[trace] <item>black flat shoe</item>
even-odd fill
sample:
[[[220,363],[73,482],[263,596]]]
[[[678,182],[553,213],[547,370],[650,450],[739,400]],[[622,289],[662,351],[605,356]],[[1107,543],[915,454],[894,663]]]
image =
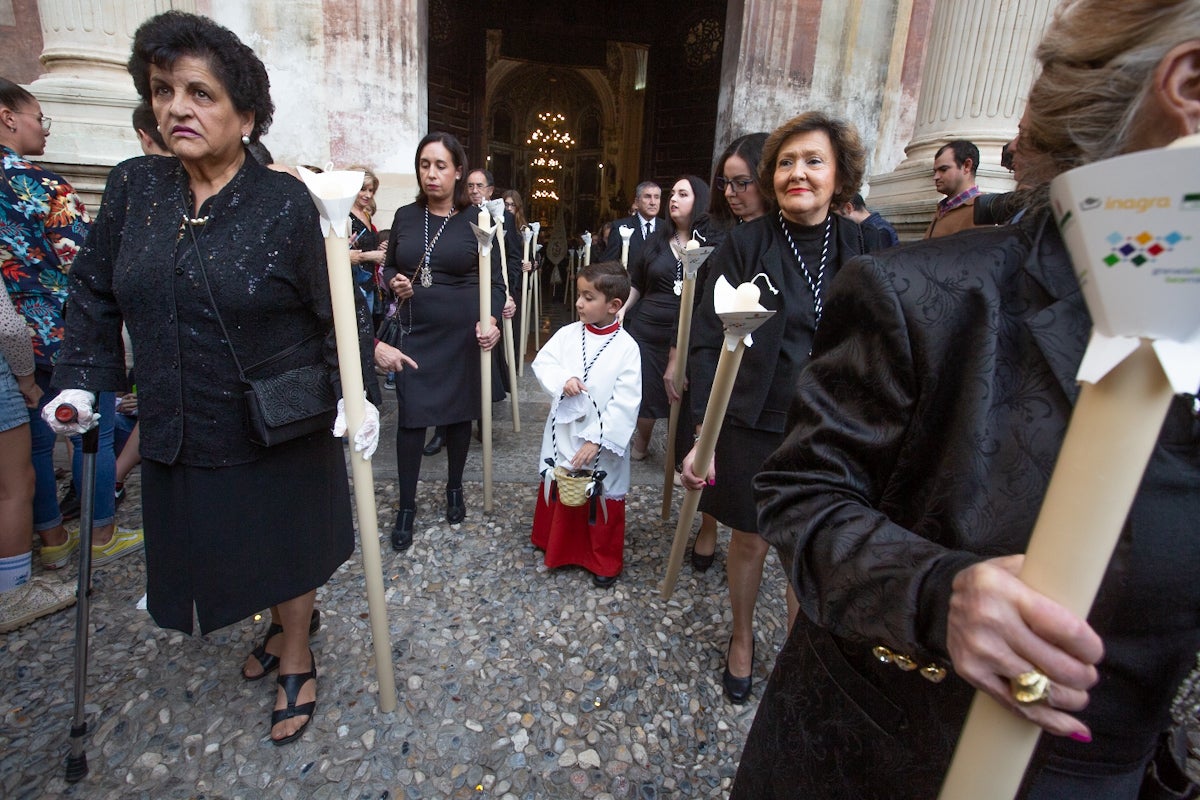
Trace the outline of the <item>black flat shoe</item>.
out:
[[[618,575],[608,576],[593,575],[592,581],[595,586],[599,588],[610,588],[616,583],[619,577],[619,573]]]
[[[280,674],[277,678],[277,684],[284,689],[287,706],[283,709],[273,710],[271,714],[271,728],[286,720],[299,716],[307,715],[308,718],[299,729],[287,736],[280,739],[270,738],[273,744],[281,746],[297,740],[312,721],[316,706],[316,700],[297,706],[298,695],[305,683],[311,680],[315,681],[317,677],[315,658],[310,650],[312,666],[309,672],[290,674]]]
[[[426,456],[435,456],[442,450],[445,444],[444,437],[436,432],[425,446],[422,452]]]
[[[446,519],[449,523],[453,524],[462,522],[465,517],[465,502],[462,487],[455,489],[446,489]]]
[[[693,545],[690,554],[690,561],[694,570],[702,573],[707,571],[713,565],[715,558],[715,552],[705,555],[696,552]]]
[[[726,663],[722,678],[722,682],[725,695],[733,704],[742,705],[749,699],[753,680],[754,645],[752,641],[752,659],[751,674],[744,677],[735,677],[730,673],[728,665],[728,647],[726,654]]]
[[[415,514],[415,509],[402,509],[399,513],[391,535],[391,541],[393,549],[398,552],[402,552],[410,548],[413,542],[413,525]]]
[[[272,622],[269,626],[261,644],[253,650],[251,654],[258,662],[263,671],[256,675],[247,675],[243,666],[241,674],[243,679],[247,681],[255,681],[263,679],[268,674],[279,667],[279,656],[267,652],[266,648],[270,639],[283,632],[282,625]],[[320,613],[318,609],[313,609],[310,621],[309,632],[310,636],[316,633],[320,627]]]

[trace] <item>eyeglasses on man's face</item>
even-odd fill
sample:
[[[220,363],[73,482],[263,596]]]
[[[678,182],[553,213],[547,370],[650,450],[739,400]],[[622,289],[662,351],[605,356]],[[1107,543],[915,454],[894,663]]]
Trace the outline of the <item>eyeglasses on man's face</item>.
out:
[[[35,114],[32,112],[14,111],[13,113],[17,114],[36,117],[40,125],[42,132],[48,134],[51,128],[52,119],[39,113]]]
[[[733,194],[740,194],[746,191],[755,184],[754,178],[744,177],[729,179],[721,176],[714,179],[714,188],[720,192],[725,192],[727,188],[732,190]]]

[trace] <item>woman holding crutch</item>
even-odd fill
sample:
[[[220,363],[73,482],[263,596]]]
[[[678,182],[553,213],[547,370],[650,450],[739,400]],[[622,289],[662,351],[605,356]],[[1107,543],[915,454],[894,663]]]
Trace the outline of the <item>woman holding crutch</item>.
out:
[[[268,446],[251,441],[246,382],[259,362],[271,361],[264,378],[301,367],[323,371],[336,391],[338,376],[327,270],[316,208],[300,181],[260,165],[246,150],[271,124],[273,109],[265,65],[233,33],[204,17],[172,11],[151,18],[137,30],[128,68],[140,96],[149,103],[175,158],[141,157],[113,169],[92,232],[70,273],[69,328],[54,378],[86,427],[92,415],[91,392],[127,389],[120,324],[126,322],[137,356],[149,612],[160,625],[191,633],[195,616],[203,634],[270,607],[272,621],[262,645],[246,661],[241,676],[253,680],[279,669],[268,738],[277,746],[296,740],[314,718],[317,695],[316,659],[309,647],[315,592],[350,555],[354,542],[343,447],[328,431],[332,411],[315,432]],[[359,305],[359,332],[369,347],[371,333],[364,306]],[[355,448],[373,452],[375,443],[363,427]],[[373,386],[374,367],[364,362],[364,381]]]

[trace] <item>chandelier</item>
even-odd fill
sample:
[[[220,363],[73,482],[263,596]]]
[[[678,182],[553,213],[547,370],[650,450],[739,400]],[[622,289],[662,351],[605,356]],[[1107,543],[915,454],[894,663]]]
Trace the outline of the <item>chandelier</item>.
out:
[[[543,111],[538,114],[539,126],[532,131],[525,144],[538,147],[538,152],[542,154],[551,154],[559,150],[567,150],[574,146],[575,142],[568,131],[558,129],[566,120],[565,116],[560,113],[549,111]]]
[[[575,140],[565,128],[566,117],[552,110],[547,110],[538,114],[538,122],[526,139],[526,144],[535,149],[528,163],[533,173],[533,186],[530,195],[534,200],[558,202],[558,186],[559,174],[563,172],[563,162],[559,155],[575,146]]]

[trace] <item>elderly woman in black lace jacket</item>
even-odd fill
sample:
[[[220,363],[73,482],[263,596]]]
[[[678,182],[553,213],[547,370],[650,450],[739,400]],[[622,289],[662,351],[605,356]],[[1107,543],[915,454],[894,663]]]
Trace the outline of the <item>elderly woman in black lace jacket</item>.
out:
[[[149,102],[175,158],[151,156],[124,162],[112,171],[95,225],[72,270],[67,337],[54,378],[56,385],[96,391],[126,388],[120,327],[126,322],[138,359],[143,495],[149,611],[160,625],[191,632],[194,614],[203,633],[230,624],[270,606],[273,620],[263,643],[248,660],[241,675],[255,681],[277,668],[280,673],[269,739],[279,745],[296,739],[312,719],[316,702],[316,667],[309,645],[315,592],[354,550],[343,450],[339,440],[322,431],[268,448],[250,443],[239,363],[246,369],[298,344],[271,372],[324,362],[336,387],[336,357],[327,271],[316,209],[300,181],[262,166],[246,151],[269,127],[273,111],[264,64],[235,35],[204,17],[169,11],[148,20],[136,32],[129,69],[140,95]],[[360,303],[360,335],[370,338],[369,324]],[[365,378],[376,391],[373,368],[364,367]]]
[[[804,610],[780,653],[743,753],[732,798],[935,798],[976,688],[1045,729],[1019,797],[1057,800],[1161,797],[1142,784],[1161,733],[1170,725],[1169,706],[1200,645],[1200,543],[1200,425],[1189,398],[1175,398],[1099,595],[1087,622],[1023,584],[1017,575],[1077,393],[1075,377],[1092,324],[1057,227],[1035,191],[1029,211],[1017,225],[970,232],[854,260],[834,280],[811,362],[800,381],[790,435],[756,479],[761,533],[794,555],[789,574]],[[1042,189],[1057,172],[1134,150],[1160,146],[1200,128],[1200,5],[1193,0],[1077,0],[1062,4],[1037,53],[1043,67],[1030,92],[1018,144],[1024,180]],[[1050,679],[1044,701],[1021,706],[1010,690],[1010,679],[1037,668]]]

